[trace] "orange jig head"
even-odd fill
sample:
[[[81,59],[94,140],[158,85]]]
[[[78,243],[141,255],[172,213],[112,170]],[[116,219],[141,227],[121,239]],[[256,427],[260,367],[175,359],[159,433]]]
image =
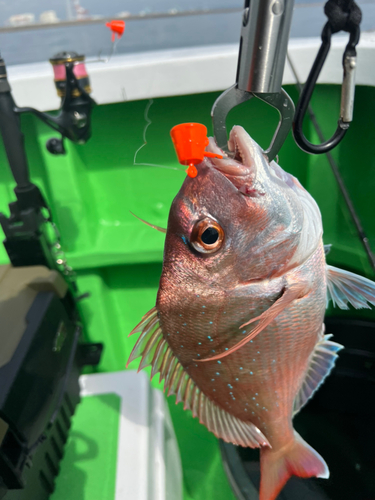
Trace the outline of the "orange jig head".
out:
[[[170,132],[171,136],[176,152],[179,163],[183,165],[188,165],[186,172],[188,176],[192,178],[196,177],[198,173],[196,165],[202,162],[205,157],[214,157],[222,159],[222,155],[206,152],[205,149],[209,142],[207,135],[207,129],[205,125],[198,123],[183,123],[173,127]]]
[[[111,21],[106,23],[106,26],[111,30],[112,34],[112,42],[116,41],[115,40],[115,36],[117,33],[118,40],[123,35],[125,27],[125,22],[121,20],[113,20]]]

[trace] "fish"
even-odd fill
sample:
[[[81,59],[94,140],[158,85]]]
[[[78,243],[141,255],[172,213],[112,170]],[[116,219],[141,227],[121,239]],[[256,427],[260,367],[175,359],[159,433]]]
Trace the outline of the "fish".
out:
[[[166,235],[162,272],[155,305],[131,332],[140,334],[127,364],[141,356],[139,370],[151,365],[151,378],[159,373],[167,396],[172,395],[219,439],[245,447],[260,448],[260,500],[274,500],[291,476],[329,478],[329,470],[325,461],[293,428],[293,418],[304,406],[329,375],[343,346],[333,341],[331,335],[325,333],[324,320],[325,310],[330,300],[339,308],[348,309],[349,302],[356,308],[368,308],[375,304],[375,283],[368,279],[326,264],[322,219],[318,205],[296,178],[285,171],[275,161],[269,162],[263,151],[241,126],[235,126],[230,133],[228,144],[231,154],[227,155],[218,148],[213,138],[209,139],[208,151],[224,155],[223,159],[207,158],[198,166],[198,177],[185,179],[171,206]]]

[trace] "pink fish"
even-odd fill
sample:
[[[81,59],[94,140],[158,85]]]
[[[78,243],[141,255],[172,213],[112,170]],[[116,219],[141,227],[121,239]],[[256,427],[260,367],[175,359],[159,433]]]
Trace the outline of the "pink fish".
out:
[[[235,153],[233,159],[206,159],[198,167],[199,175],[195,178],[187,177],[171,206],[166,237],[163,268],[156,306],[144,316],[132,333],[141,332],[127,364],[141,355],[140,369],[152,365],[152,376],[159,372],[168,395],[172,394],[220,439],[246,447],[261,447],[261,473],[260,500],[274,500],[290,476],[329,478],[329,470],[323,458],[294,431],[292,421],[294,415],[302,408],[331,371],[341,346],[324,333],[324,314],[328,299],[343,309],[349,302],[356,308],[369,307],[368,302],[375,305],[375,283],[363,277],[326,265],[320,211],[314,200],[295,178],[284,171],[274,162],[268,163],[260,148],[241,127],[235,126],[230,134],[229,147]],[[222,153],[211,138],[208,151]]]

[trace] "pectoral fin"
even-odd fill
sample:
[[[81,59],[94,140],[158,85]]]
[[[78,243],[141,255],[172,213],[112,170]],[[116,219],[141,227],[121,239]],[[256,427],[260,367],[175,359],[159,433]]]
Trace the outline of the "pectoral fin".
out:
[[[303,297],[307,292],[307,286],[306,282],[301,281],[297,282],[294,282],[286,286],[280,298],[269,308],[260,315],[254,318],[240,326],[241,328],[256,321],[259,321],[258,325],[244,338],[234,346],[222,353],[212,357],[200,360],[194,360],[197,361],[203,362],[221,359],[236,351],[255,337],[263,330],[287,307],[295,300]]]
[[[328,245],[324,245],[324,254],[327,255],[329,254],[331,250],[332,244],[326,244]]]
[[[335,307],[336,305],[341,309],[349,309],[348,303],[352,304],[356,309],[365,308],[370,308],[369,303],[375,306],[375,283],[368,279],[353,273],[331,266],[327,265],[327,306],[330,299]]]

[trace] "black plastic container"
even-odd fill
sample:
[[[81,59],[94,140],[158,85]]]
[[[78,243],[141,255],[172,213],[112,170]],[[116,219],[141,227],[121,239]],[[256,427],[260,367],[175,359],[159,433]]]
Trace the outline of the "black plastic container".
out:
[[[339,354],[339,359],[332,373],[309,403],[294,419],[294,427],[308,443],[320,453],[326,461],[330,469],[330,478],[326,480],[313,478],[309,479],[291,478],[276,500],[375,500],[375,323],[356,319],[346,319],[342,317],[325,318],[326,332],[335,334],[333,340],[346,346]],[[221,441],[220,445],[225,468],[234,491],[239,500],[257,500],[260,477],[259,450],[234,446]]]
[[[55,478],[58,472],[73,414],[79,401],[79,376],[82,366],[98,364],[103,345],[83,342],[80,323],[74,301],[62,276],[56,272],[39,266],[23,267],[1,266],[0,271],[0,385],[0,499],[9,500],[47,500],[54,489]]]

